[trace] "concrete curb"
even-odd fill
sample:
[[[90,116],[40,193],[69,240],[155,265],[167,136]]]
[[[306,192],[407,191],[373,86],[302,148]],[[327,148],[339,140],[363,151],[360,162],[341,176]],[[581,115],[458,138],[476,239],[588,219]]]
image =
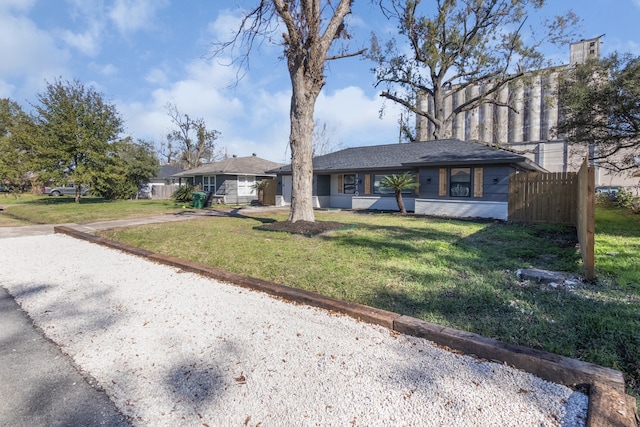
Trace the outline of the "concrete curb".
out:
[[[308,305],[347,315],[366,322],[379,325],[404,334],[425,338],[441,346],[484,359],[504,363],[549,381],[571,386],[586,384],[589,389],[589,401],[587,427],[637,427],[640,423],[636,408],[636,399],[625,394],[624,380],[621,372],[589,363],[526,347],[509,344],[475,334],[441,326],[408,316],[323,296],[318,294],[238,274],[169,256],[156,253],[86,233],[69,226],[55,226],[54,232],[95,243],[145,258],[157,263],[167,265],[246,288],[263,292],[289,301]]]

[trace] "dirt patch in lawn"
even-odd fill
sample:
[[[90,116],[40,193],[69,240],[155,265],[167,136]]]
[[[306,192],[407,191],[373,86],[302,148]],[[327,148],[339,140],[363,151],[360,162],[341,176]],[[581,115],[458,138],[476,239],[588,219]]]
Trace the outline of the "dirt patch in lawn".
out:
[[[577,232],[573,229],[566,229],[568,230],[548,231],[539,231],[535,233],[536,237],[544,238],[546,240],[560,247],[564,248],[571,247],[575,247],[578,243]]]
[[[294,222],[284,221],[274,222],[254,227],[255,229],[268,231],[289,232],[287,233],[298,234],[308,236],[313,236],[332,231],[355,227],[354,225],[331,221],[298,221]]]

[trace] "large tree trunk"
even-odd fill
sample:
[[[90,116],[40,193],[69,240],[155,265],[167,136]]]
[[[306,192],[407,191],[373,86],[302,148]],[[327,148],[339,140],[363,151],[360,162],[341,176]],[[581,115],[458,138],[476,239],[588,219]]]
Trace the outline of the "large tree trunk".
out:
[[[313,183],[312,146],[312,138],[314,127],[314,109],[316,100],[321,88],[306,79],[302,67],[295,72],[291,73],[292,86],[293,90],[291,101],[290,117],[291,123],[290,139],[292,176],[292,194],[289,221],[293,222],[300,221],[315,221],[312,196]]]
[[[271,0],[287,31],[283,34],[288,68],[292,84],[292,93],[290,114],[291,124],[290,143],[292,154],[292,197],[289,221],[315,221],[313,209],[312,192],[313,173],[312,156],[313,151],[312,142],[314,126],[313,118],[316,99],[325,83],[324,75],[325,61],[329,59],[337,59],[362,53],[347,54],[343,53],[336,56],[326,56],[334,40],[343,36],[344,24],[344,17],[350,13],[350,7],[354,0],[340,0],[337,5],[328,0],[324,2],[317,0],[290,1],[280,0]],[[328,21],[322,33],[323,10],[333,9],[333,15]]]

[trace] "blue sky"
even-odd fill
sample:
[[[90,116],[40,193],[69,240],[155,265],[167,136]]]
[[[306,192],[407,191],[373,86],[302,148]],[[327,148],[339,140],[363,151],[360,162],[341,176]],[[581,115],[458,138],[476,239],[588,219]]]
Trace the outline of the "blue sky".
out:
[[[258,0],[0,0],[0,97],[13,99],[28,110],[46,84],[60,77],[66,80],[78,79],[87,85],[92,85],[117,107],[125,122],[126,134],[159,144],[172,126],[164,106],[169,102],[175,104],[182,113],[204,118],[208,126],[223,133],[219,143],[228,153],[243,156],[253,153],[273,161],[288,162],[289,104],[290,84],[285,62],[279,60],[280,47],[263,43],[252,53],[250,70],[236,86],[228,88],[235,80],[236,68],[224,65],[228,58],[208,59],[209,45],[217,39],[226,39],[239,20],[238,7],[256,6]],[[375,87],[370,62],[355,58],[331,62],[327,77],[327,83],[316,105],[316,120],[327,125],[331,138],[342,147],[391,143],[398,142],[399,109],[387,101],[383,118],[378,117],[383,101]],[[580,31],[582,37],[589,38],[604,34],[603,55],[616,51],[640,55],[640,0],[550,0],[544,14],[560,13],[571,9],[583,19]],[[368,45],[370,31],[383,33],[394,31],[394,24],[385,20],[368,0],[357,0],[350,21],[356,37],[351,41],[354,50]],[[548,51],[560,63],[567,63],[570,50],[566,49]]]

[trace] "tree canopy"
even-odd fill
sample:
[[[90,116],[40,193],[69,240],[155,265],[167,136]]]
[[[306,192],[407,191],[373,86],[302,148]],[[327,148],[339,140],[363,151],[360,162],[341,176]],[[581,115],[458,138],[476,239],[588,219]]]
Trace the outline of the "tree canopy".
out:
[[[382,44],[374,35],[369,56],[376,64],[377,84],[387,85],[381,96],[400,104],[413,113],[426,119],[433,124],[435,140],[450,137],[444,132],[456,116],[486,103],[514,109],[509,101],[500,100],[498,96],[500,89],[524,76],[527,71],[539,69],[548,64],[539,48],[546,43],[562,44],[569,41],[578,18],[571,12],[530,25],[526,22],[535,10],[544,8],[545,0],[441,0],[425,2],[418,0],[379,0],[379,4],[387,16],[397,21],[399,34],[407,41],[401,44],[394,38]],[[482,82],[482,89],[448,112],[445,107],[446,100],[458,94],[465,94],[466,88]],[[433,101],[433,108],[423,108],[417,100],[422,96],[429,96]]]
[[[34,152],[34,139],[36,134],[33,119],[15,102],[7,98],[0,99],[0,184],[9,188],[21,189],[31,184],[36,177],[34,173],[34,160],[36,156]]]
[[[616,53],[601,60],[592,60],[565,73],[566,77],[560,84],[560,104],[562,108],[562,115],[557,129],[559,134],[564,134],[570,143],[579,144],[589,144],[596,148],[590,157],[602,167],[617,172],[638,169],[640,165],[640,57]]]
[[[102,166],[102,171],[93,178],[92,194],[101,197],[112,200],[117,199],[128,199],[136,196],[140,185],[148,182],[150,178],[156,175],[159,167],[159,163],[151,143],[140,140],[134,143],[129,136],[110,145],[110,153],[105,157],[106,163]]]
[[[44,177],[64,183],[73,181],[76,185],[76,202],[80,201],[80,186],[89,186],[104,170],[111,161],[108,156],[113,152],[112,146],[118,139],[123,129],[122,120],[115,106],[105,101],[102,95],[92,87],[86,87],[81,82],[56,80],[52,83],[47,83],[46,90],[38,95],[39,104],[35,106],[36,114],[35,120],[40,132],[40,140],[38,146],[39,158],[41,162],[40,168]]]

